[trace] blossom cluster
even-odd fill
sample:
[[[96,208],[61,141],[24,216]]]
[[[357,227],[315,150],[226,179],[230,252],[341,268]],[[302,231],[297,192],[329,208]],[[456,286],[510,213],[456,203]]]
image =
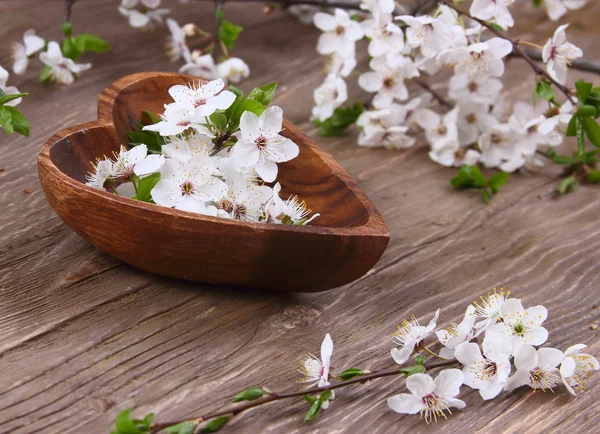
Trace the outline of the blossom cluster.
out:
[[[415,135],[422,130],[430,147],[429,157],[443,166],[473,165],[480,162],[486,167],[509,172],[539,163],[535,157],[539,147],[561,145],[574,108],[569,101],[560,107],[548,103],[533,105],[519,101],[508,114],[501,92],[503,86],[500,80],[505,70],[504,59],[514,50],[511,42],[498,36],[485,39],[487,28],[477,23],[468,23],[451,8],[441,2],[434,15],[417,16],[407,15],[393,16],[394,2],[385,0],[364,1],[361,6],[369,12],[369,18],[359,23],[344,10],[336,9],[333,14],[315,13],[314,20],[316,27],[323,31],[317,46],[318,53],[329,56],[327,76],[323,84],[316,89],[313,116],[322,122],[347,100],[347,87],[344,80],[356,66],[355,44],[360,39],[367,38],[370,71],[360,74],[358,82],[361,88],[373,94],[372,109],[363,112],[356,123],[361,129],[358,145],[373,147],[407,148],[415,144]],[[426,106],[432,99],[420,97],[408,101],[407,80],[438,73],[444,66],[453,66],[454,74],[449,81],[449,94],[453,107],[447,114],[439,114]],[[559,27],[543,49],[543,57],[551,77],[561,84],[565,84],[568,62],[582,56],[582,51],[565,40],[567,24]],[[506,29],[515,24],[508,7],[515,1],[475,0],[471,6],[470,15]]]
[[[291,140],[281,135],[283,116],[282,108],[275,106],[266,108],[275,89],[275,84],[257,88],[244,97],[237,88],[236,93],[224,89],[224,80],[218,79],[203,84],[177,85],[170,88],[169,93],[175,102],[166,105],[160,120],[143,127],[143,133],[138,133],[147,143],[133,143],[134,147],[129,150],[123,146],[113,159],[105,157],[95,163],[93,172],[89,174],[87,185],[120,195],[168,207],[213,216],[236,219],[248,222],[266,222],[305,225],[317,217],[294,195],[283,201],[280,196],[281,186],[279,182],[270,186],[265,183],[275,183],[278,173],[278,163],[289,161],[298,156],[300,147]],[[150,147],[158,139],[161,144]]]
[[[210,33],[199,28],[191,22],[181,27],[174,19],[166,18],[166,24],[170,33],[166,41],[165,47],[167,54],[172,62],[183,60],[184,64],[179,68],[179,72],[209,80],[220,78],[227,82],[238,83],[243,79],[248,77],[250,72],[248,65],[241,58],[232,56],[230,51],[238,35],[243,29],[223,19],[222,11],[218,9],[219,28],[215,36]],[[118,10],[123,15],[127,17],[130,25],[135,28],[149,30],[162,23],[164,17],[171,11],[161,7],[161,0],[121,0]],[[215,63],[216,56],[215,52],[217,42],[223,51],[220,61]],[[190,40],[202,44],[202,48],[190,49]]]
[[[578,344],[571,346],[564,351],[549,347],[536,348],[546,343],[549,333],[543,325],[548,313],[546,308],[541,305],[525,308],[520,299],[510,298],[510,292],[494,291],[468,307],[461,322],[435,332],[437,339],[442,347],[438,354],[429,349],[426,341],[435,331],[439,314],[439,309],[425,327],[415,318],[402,322],[392,340],[399,346],[391,350],[391,356],[396,363],[403,365],[414,355],[422,360],[416,366],[404,370],[407,376],[406,386],[410,393],[402,393],[388,398],[387,403],[393,411],[404,414],[419,414],[428,423],[449,416],[451,408],[465,409],[467,403],[457,398],[463,385],[476,390],[485,401],[495,398],[503,391],[510,391],[523,386],[542,391],[552,391],[561,384],[573,395],[583,390],[591,372],[600,368],[598,360],[585,352],[586,345]],[[311,355],[302,361],[303,382],[321,387],[329,384],[333,343],[329,333],[321,345],[321,359]],[[447,361],[447,365],[458,366],[442,370],[435,379],[424,372],[423,359],[420,353]],[[354,368],[357,373],[367,373]]]

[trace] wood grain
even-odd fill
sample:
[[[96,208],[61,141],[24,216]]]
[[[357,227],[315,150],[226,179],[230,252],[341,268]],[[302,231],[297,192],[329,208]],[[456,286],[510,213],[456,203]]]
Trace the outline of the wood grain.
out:
[[[335,343],[333,366],[337,369],[356,366],[379,370],[392,367],[390,338],[397,324],[412,313],[426,321],[437,306],[442,307],[442,322],[458,319],[467,303],[496,286],[508,287],[527,305],[544,304],[551,311],[546,324],[551,333],[548,344],[563,349],[574,343],[588,343],[591,354],[600,355],[599,331],[589,326],[600,322],[599,305],[600,266],[595,256],[600,246],[598,189],[585,186],[574,194],[556,199],[553,193],[559,172],[551,168],[533,176],[515,175],[487,208],[475,193],[453,192],[447,182],[454,172],[429,162],[424,144],[405,152],[357,148],[354,135],[318,141],[360,185],[387,221],[392,240],[380,263],[366,276],[340,289],[316,294],[262,293],[187,283],[151,275],[115,261],[84,241],[63,224],[47,204],[37,180],[36,157],[43,142],[59,129],[96,119],[96,99],[103,89],[121,76],[140,71],[175,70],[161,51],[164,32],[138,33],[126,26],[112,0],[82,1],[73,11],[74,32],[86,30],[104,37],[113,45],[112,51],[84,58],[95,65],[70,87],[39,87],[35,70],[13,83],[32,95],[20,105],[32,124],[32,138],[0,136],[0,183],[0,291],[0,433],[106,433],[120,408],[133,407],[136,415],[154,411],[160,420],[170,420],[214,409],[227,403],[233,394],[250,385],[266,384],[274,390],[295,390],[297,359],[307,351],[316,352],[325,333],[331,332]],[[487,404],[466,387],[461,394],[470,407],[445,421],[428,427],[414,417],[403,417],[388,411],[384,398],[404,390],[403,380],[380,380],[340,392],[325,416],[308,425],[302,423],[305,403],[280,403],[252,412],[234,422],[225,432],[303,433],[388,432],[595,432],[600,422],[600,383],[594,375],[586,393],[575,399],[563,392],[531,394],[523,389]],[[282,106],[289,120],[316,139],[316,132],[307,121],[313,88],[319,83],[322,58],[314,53],[318,33],[276,13],[263,17],[259,7],[226,4],[232,20],[246,27],[238,45],[238,54],[249,62],[252,74],[243,89],[275,80],[281,85],[275,102]],[[61,0],[0,0],[0,37],[9,42],[33,26],[46,37],[60,37]],[[600,5],[590,1],[591,8],[568,14],[569,38],[593,60],[600,58],[596,20]],[[520,4],[516,10],[521,27],[512,34],[542,44],[555,30],[541,12]],[[534,83],[525,64],[512,59],[504,89],[508,100],[528,98]],[[213,25],[212,11],[205,5],[194,5],[190,12],[181,10],[176,1],[168,2],[180,24],[191,18],[208,29]],[[0,64],[8,65],[8,46],[0,47]],[[351,96],[365,98],[353,86]]]

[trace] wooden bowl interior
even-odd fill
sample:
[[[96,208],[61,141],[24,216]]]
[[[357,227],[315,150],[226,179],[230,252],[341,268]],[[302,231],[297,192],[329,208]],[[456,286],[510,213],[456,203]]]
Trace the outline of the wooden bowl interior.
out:
[[[190,81],[180,76],[160,76],[139,80],[118,91],[111,112],[113,125],[100,122],[65,137],[55,143],[50,150],[50,158],[57,168],[70,177],[81,182],[85,182],[85,176],[92,168],[92,162],[105,156],[111,156],[119,150],[120,145],[128,143],[127,132],[135,129],[135,124],[142,119],[143,111],[148,110],[156,114],[163,113],[165,103],[172,102],[167,90],[174,84],[186,84]],[[282,134],[295,141],[300,146],[300,156],[290,162],[279,164],[279,173],[278,178],[283,188],[282,197],[295,193],[315,212],[320,212],[321,216],[314,221],[311,225],[326,227],[355,227],[364,225],[369,219],[368,211],[355,195],[324,160],[330,157],[317,152],[311,143],[312,141],[285,120]],[[100,106],[101,119],[106,107]]]

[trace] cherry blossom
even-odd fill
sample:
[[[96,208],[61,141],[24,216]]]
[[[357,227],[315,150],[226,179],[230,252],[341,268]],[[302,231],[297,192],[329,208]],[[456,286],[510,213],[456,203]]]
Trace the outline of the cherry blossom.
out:
[[[384,55],[389,52],[396,53],[400,53],[404,48],[404,35],[401,29],[392,22],[390,16],[385,15],[378,19],[370,19],[363,22],[362,26],[366,37],[370,39],[368,50],[370,56],[375,57]]]
[[[493,293],[488,293],[485,297],[481,296],[479,302],[474,302],[475,310],[475,316],[482,319],[480,322],[475,325],[475,328],[484,330],[496,323],[501,316],[502,312],[502,308],[510,293],[511,292],[506,292],[502,289],[498,292],[495,287]]]
[[[14,86],[6,86],[8,80],[9,74],[1,65],[0,67],[0,89],[7,95],[17,94],[21,92]],[[13,100],[4,104],[12,107],[17,106],[22,100],[22,98],[17,98]]]
[[[306,383],[306,389],[316,386],[321,387],[329,385],[329,373],[331,366],[331,357],[333,353],[333,342],[329,333],[325,337],[321,345],[320,355],[320,359],[309,353],[306,358],[301,361],[301,367],[299,370],[305,377],[299,382]],[[324,402],[322,408],[328,408],[330,402]],[[334,398],[334,394],[332,392],[332,399]]]
[[[105,182],[114,175],[113,167],[113,163],[109,158],[105,158],[98,161],[94,166],[94,171],[86,176],[86,185],[99,189],[104,189]]]
[[[373,102],[374,108],[384,108],[389,106],[394,100],[403,101],[408,98],[408,91],[404,82],[405,79],[412,78],[420,75],[414,63],[410,58],[403,56],[388,54],[389,55],[373,58],[370,63],[370,66],[373,71],[366,72],[360,75],[358,83],[361,87],[368,92],[376,92]]]
[[[52,40],[48,45],[47,51],[41,53],[39,57],[42,62],[50,68],[50,72],[52,79],[58,83],[70,85],[74,80],[74,75],[78,75],[82,72],[91,68],[91,64],[77,64],[71,59],[63,57],[59,44]]]
[[[560,375],[563,383],[567,389],[572,395],[576,395],[576,390],[584,390],[585,383],[590,376],[592,370],[596,370],[600,369],[599,363],[597,359],[590,355],[581,352],[588,346],[582,344],[578,344],[570,347],[564,352],[564,358],[560,365]]]
[[[183,27],[179,26],[175,20],[168,18],[166,22],[168,29],[169,27],[170,35],[167,40],[166,47],[167,53],[171,61],[174,62],[182,58],[187,62],[191,62],[191,54],[186,42],[186,33]]]
[[[324,32],[320,37],[318,42],[317,51],[321,54],[330,54],[336,52],[344,56],[349,56],[353,54],[355,42],[363,37],[364,33],[359,23],[352,20],[349,14],[345,11],[341,9],[335,9],[334,15],[321,12],[315,14],[314,19],[315,26]]]
[[[222,62],[217,65],[217,72],[218,76],[227,82],[238,83],[249,76],[250,72],[248,65],[241,59],[236,57],[232,57]]]
[[[514,363],[517,370],[507,381],[505,385],[504,390],[510,391],[522,386],[527,385],[536,390],[552,390],[560,381],[559,371],[556,367],[563,361],[564,355],[560,350],[552,348],[543,348],[536,350],[532,345],[526,344],[520,344],[516,349],[514,353]]]
[[[465,313],[463,320],[458,324],[452,323],[445,329],[437,331],[435,333],[443,347],[440,351],[440,356],[449,359],[454,357],[455,351],[458,346],[464,343],[469,342],[476,336],[473,326],[476,319],[475,314],[475,308],[473,305],[469,305]]]
[[[170,140],[162,146],[162,153],[167,158],[171,158],[183,163],[187,162],[197,155],[209,156],[210,152],[215,148],[211,138],[200,133],[195,133],[183,138],[177,138]]]
[[[112,168],[112,176],[124,180],[130,180],[133,175],[142,176],[158,172],[166,160],[163,155],[148,155],[146,145],[142,145],[136,146],[129,150],[121,146],[119,154],[115,155],[116,159]]]
[[[552,38],[550,38],[543,48],[542,55],[543,60],[547,65],[547,70],[549,75],[561,84],[565,83],[567,78],[568,68],[572,60],[579,58],[583,56],[582,50],[566,40],[566,28],[570,25],[566,24],[557,28]]]
[[[514,22],[513,18],[508,8],[510,6],[516,1],[514,0],[473,0],[470,10],[470,14],[475,17],[484,20],[491,20],[493,21],[505,29],[513,26]]]
[[[209,136],[212,134],[203,123],[205,120],[205,116],[197,114],[189,104],[182,102],[167,105],[165,111],[161,116],[161,121],[155,124],[143,126],[143,130],[154,131],[158,132],[162,136],[172,136],[183,133],[189,128],[195,129],[197,131]]]
[[[587,4],[588,0],[543,0],[543,6],[547,13],[549,18],[554,21],[558,20],[568,12],[568,10],[576,10],[581,8]]]
[[[293,141],[278,134],[282,129],[283,116],[281,108],[274,106],[266,109],[259,117],[248,111],[244,112],[241,117],[239,138],[232,151],[232,156],[237,164],[243,167],[254,167],[259,176],[266,182],[274,181],[278,172],[277,163],[288,161],[296,157],[299,153],[299,148]]]
[[[503,87],[503,83],[499,80],[486,75],[480,75],[470,76],[466,74],[457,74],[452,77],[449,82],[449,96],[457,101],[466,100],[482,104],[493,104]]]
[[[498,122],[496,118],[489,113],[489,105],[474,102],[466,100],[459,101],[459,112],[457,124],[459,135],[458,135],[460,144],[464,146],[476,143],[480,134],[490,131]]]
[[[392,357],[397,364],[402,364],[408,360],[413,352],[416,346],[424,339],[435,329],[437,320],[439,316],[439,308],[430,321],[427,326],[421,326],[415,316],[412,316],[410,321],[404,320],[396,332],[393,337],[393,342],[400,346],[400,348],[392,348],[391,353]]]
[[[268,208],[269,216],[273,222],[280,223],[289,224],[306,225],[321,215],[317,213],[310,217],[309,217],[312,211],[306,207],[305,202],[299,200],[297,196],[291,196],[285,201],[280,198],[281,185],[278,183],[273,187],[272,194],[272,201]]]
[[[169,89],[169,93],[176,104],[190,108],[193,112],[194,117],[198,118],[202,118],[210,116],[217,110],[225,110],[230,107],[236,98],[234,93],[228,90],[223,90],[225,85],[224,81],[220,78],[204,84],[199,83],[187,86],[181,85],[174,86]]]
[[[118,8],[119,12],[124,16],[128,17],[130,26],[137,28],[151,28],[154,23],[162,23],[163,16],[169,13],[170,9],[159,8],[162,0],[122,0],[121,4]]]
[[[430,58],[435,56],[441,52],[447,42],[453,38],[453,34],[448,26],[440,20],[429,16],[414,17],[410,15],[403,15],[396,18],[403,21],[409,26],[406,30],[407,44],[412,48],[420,48],[421,54],[426,58]]]
[[[547,137],[549,146],[558,146],[563,143],[567,127],[572,117],[574,108],[571,102],[567,101],[559,108],[554,106],[550,108],[543,114],[525,124],[528,129],[535,127],[539,133]]]
[[[470,77],[485,75],[493,77],[499,77],[503,75],[505,68],[502,59],[507,55],[512,52],[512,43],[499,37],[495,37],[485,42],[476,43],[465,47],[451,48],[440,53],[437,58],[438,63],[455,65],[455,74],[466,74]]]
[[[44,48],[45,44],[44,39],[36,35],[35,29],[29,29],[24,34],[23,39],[23,43],[15,42],[11,44],[11,59],[13,62],[13,72],[18,75],[22,75],[26,72],[29,62],[30,57]]]
[[[493,126],[487,131],[483,132],[480,137],[478,143],[482,153],[481,162],[487,167],[497,167],[506,172],[512,172],[520,167],[535,153],[536,147],[534,143],[519,140],[517,132],[507,123],[500,123]]]
[[[200,56],[192,54],[191,59],[179,69],[179,73],[191,75],[208,80],[213,80],[219,77],[219,74],[215,65],[214,60],[211,54],[199,55]]]
[[[357,65],[357,61],[355,55],[353,54],[349,56],[343,56],[337,53],[332,53],[329,57],[326,63],[326,69],[329,74],[338,75],[342,77],[348,77],[352,72]]]
[[[322,84],[314,90],[314,97],[315,105],[312,111],[312,116],[317,119],[323,121],[332,116],[336,108],[340,106],[346,101],[348,97],[346,84],[342,77],[330,73]]]
[[[458,369],[448,369],[441,372],[434,381],[428,374],[417,373],[410,376],[406,379],[406,387],[411,392],[410,394],[404,393],[392,396],[387,401],[388,405],[393,411],[403,414],[420,414],[427,424],[442,417],[447,418],[446,413],[451,414],[450,408],[456,408],[461,409],[466,407],[465,402],[455,398],[460,392],[460,387],[463,383],[464,379],[463,373]]]

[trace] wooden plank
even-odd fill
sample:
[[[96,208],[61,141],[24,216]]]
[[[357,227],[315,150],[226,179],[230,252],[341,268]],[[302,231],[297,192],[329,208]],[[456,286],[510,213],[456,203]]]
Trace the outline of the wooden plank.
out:
[[[74,27],[107,37],[114,49],[89,58],[96,65],[71,87],[40,87],[32,71],[17,86],[33,94],[20,105],[32,124],[32,138],[2,137],[0,204],[4,205],[0,226],[0,433],[61,432],[105,433],[121,408],[134,407],[137,415],[154,410],[162,421],[209,411],[227,402],[234,393],[252,384],[264,384],[276,390],[295,390],[296,360],[307,351],[316,351],[325,332],[331,332],[335,341],[334,368],[361,366],[374,370],[392,367],[389,339],[397,324],[412,313],[425,319],[440,305],[443,320],[457,319],[468,302],[495,286],[507,286],[528,305],[541,303],[549,308],[549,344],[561,348],[580,342],[590,345],[591,354],[600,354],[597,331],[588,326],[600,320],[597,308],[600,268],[594,255],[600,246],[597,190],[589,186],[558,200],[552,194],[558,172],[550,170],[531,177],[517,175],[487,208],[475,194],[452,192],[447,183],[453,172],[430,163],[423,146],[404,152],[357,148],[354,136],[318,140],[364,189],[386,220],[393,238],[386,253],[370,274],[345,287],[319,294],[273,294],[191,284],[147,275],[101,254],[70,231],[52,212],[41,193],[35,168],[37,151],[45,139],[59,129],[95,118],[97,94],[114,79],[141,70],[174,70],[162,52],[163,31],[138,33],[128,27],[110,0],[99,0],[75,6]],[[402,417],[388,410],[384,398],[403,390],[403,380],[381,381],[340,392],[327,414],[310,425],[301,423],[306,406],[278,403],[249,413],[233,423],[227,432],[400,432],[475,431],[488,432],[593,431],[600,424],[597,375],[584,395],[574,399],[563,393],[534,394],[518,391],[488,404],[467,388],[462,389],[469,408],[445,422],[427,427],[415,417]],[[262,16],[258,6],[230,5],[231,16],[247,28],[239,44],[239,55],[249,62],[253,76],[242,87],[278,80],[282,89],[277,100],[289,119],[316,137],[316,131],[307,121],[313,88],[320,82],[321,59],[314,50],[318,33],[278,14]],[[32,25],[42,34],[58,37],[63,1],[0,1],[0,39],[11,41]],[[570,39],[585,50],[589,58],[598,58],[594,21],[600,8],[597,4],[571,16]],[[534,42],[542,42],[554,29],[539,13],[527,8],[519,16],[522,34],[535,30]],[[533,85],[522,62],[506,76],[508,97],[522,97]],[[212,26],[212,10],[206,4],[195,6],[199,24]],[[185,13],[172,1],[176,18],[183,22]],[[6,44],[0,55],[1,65],[9,64]],[[363,95],[353,87],[352,95]]]

